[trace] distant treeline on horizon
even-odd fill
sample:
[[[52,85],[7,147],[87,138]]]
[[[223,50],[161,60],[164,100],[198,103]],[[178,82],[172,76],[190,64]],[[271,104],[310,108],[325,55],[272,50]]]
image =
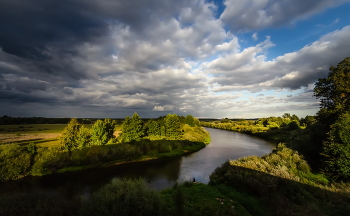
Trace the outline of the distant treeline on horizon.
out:
[[[7,115],[3,115],[5,116],[0,117],[0,125],[7,125],[28,124],[68,124],[69,122],[72,118],[62,118],[40,117],[12,117]],[[102,120],[105,118],[77,118],[80,123],[83,124],[93,124],[98,120]],[[200,121],[213,121],[220,120],[222,119],[216,118],[199,118]],[[232,119],[228,119],[234,121],[251,120],[258,120],[259,118],[246,119],[242,119],[232,118]],[[125,119],[124,118],[109,118],[115,120],[119,123],[123,123],[121,122]],[[156,118],[143,118],[141,119],[146,121],[152,119],[157,119],[158,117]],[[223,119],[227,119],[229,118],[221,118]]]

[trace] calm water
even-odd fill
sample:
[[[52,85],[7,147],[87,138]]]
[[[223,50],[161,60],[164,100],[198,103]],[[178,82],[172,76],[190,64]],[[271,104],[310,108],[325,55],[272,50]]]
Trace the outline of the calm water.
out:
[[[120,165],[112,167],[68,173],[58,174],[40,177],[28,177],[18,181],[5,182],[0,184],[0,193],[26,192],[42,190],[49,192],[56,193],[68,198],[78,195],[87,195],[108,183],[113,179],[122,177],[131,178],[144,178],[152,188],[163,189],[172,186],[175,182],[195,179],[199,182],[206,183],[209,181],[209,176],[214,170],[228,159],[237,159],[241,157],[255,155],[260,156],[270,152],[275,145],[258,138],[239,133],[209,128],[205,128],[210,132],[212,141],[207,147],[191,155],[165,159],[145,162]]]

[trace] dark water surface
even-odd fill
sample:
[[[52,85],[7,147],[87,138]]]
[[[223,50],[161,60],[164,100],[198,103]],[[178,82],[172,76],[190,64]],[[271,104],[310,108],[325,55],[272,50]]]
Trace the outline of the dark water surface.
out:
[[[0,193],[28,192],[33,191],[43,191],[57,193],[68,198],[78,195],[87,195],[95,191],[111,181],[112,179],[124,177],[129,178],[144,178],[152,188],[163,189],[172,186],[175,182],[195,179],[199,182],[206,183],[209,181],[209,176],[216,168],[229,159],[237,159],[241,157],[255,155],[260,156],[270,152],[275,145],[258,138],[235,132],[209,128],[206,128],[210,133],[212,141],[207,147],[197,152],[190,155],[151,161],[119,165],[106,168],[89,170],[38,177],[27,177],[21,180],[0,183]]]

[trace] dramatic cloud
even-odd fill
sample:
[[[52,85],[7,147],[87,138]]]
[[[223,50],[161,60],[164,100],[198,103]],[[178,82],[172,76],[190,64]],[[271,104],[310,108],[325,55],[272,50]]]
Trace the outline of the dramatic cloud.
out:
[[[237,54],[231,54],[221,58],[216,59],[208,63],[203,64],[203,68],[206,72],[216,75],[211,79],[211,83],[215,83],[219,85],[213,88],[214,91],[244,90],[257,91],[265,89],[279,89],[287,88],[295,90],[315,82],[318,78],[326,76],[329,70],[329,65],[335,65],[346,56],[350,55],[349,49],[350,45],[349,37],[350,33],[350,26],[347,26],[342,29],[328,34],[322,37],[317,41],[305,47],[298,51],[280,56],[270,61],[265,60],[264,52],[273,45],[269,37],[263,42],[254,47],[250,47]]]
[[[336,6],[348,1],[350,0],[247,0],[243,1],[239,0],[226,0],[225,3],[226,9],[221,15],[220,19],[226,23],[233,32],[238,32],[254,30],[259,30],[272,27],[278,27],[284,24],[291,24],[299,20],[302,20],[322,11],[327,8]]]
[[[153,1],[137,0],[124,1],[120,0],[95,0],[41,1],[0,0],[1,9],[0,18],[0,100],[1,104],[0,115],[26,116],[89,117],[124,117],[137,111],[142,117],[155,117],[172,112],[182,115],[189,114],[205,117],[237,116],[255,112],[254,117],[276,110],[302,110],[315,109],[315,101],[309,91],[316,80],[326,74],[329,66],[350,55],[349,26],[330,33],[294,53],[288,53],[267,61],[266,53],[275,46],[272,37],[259,33],[258,30],[294,22],[340,4],[346,1],[243,1],[225,1],[226,8],[222,12],[219,5],[205,0],[157,0]],[[247,41],[237,33],[249,31],[248,40],[255,42],[247,47]],[[284,95],[279,95],[278,91],[284,91]],[[337,18],[332,25],[339,23]]]

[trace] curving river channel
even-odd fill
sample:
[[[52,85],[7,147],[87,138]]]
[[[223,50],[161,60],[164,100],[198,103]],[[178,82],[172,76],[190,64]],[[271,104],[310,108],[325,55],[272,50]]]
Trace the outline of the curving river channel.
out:
[[[87,195],[95,191],[111,181],[112,179],[124,177],[129,178],[144,178],[149,184],[152,187],[160,190],[172,186],[175,182],[195,179],[197,182],[208,183],[210,174],[220,165],[229,159],[237,159],[241,157],[254,155],[261,156],[272,151],[274,145],[261,139],[240,133],[210,128],[206,128],[210,133],[212,141],[207,147],[197,152],[190,155],[165,159],[120,165],[106,168],[51,175],[40,177],[27,177],[21,180],[2,183],[0,185],[0,193],[28,192],[35,191],[42,191],[55,193],[68,198],[79,195]]]

